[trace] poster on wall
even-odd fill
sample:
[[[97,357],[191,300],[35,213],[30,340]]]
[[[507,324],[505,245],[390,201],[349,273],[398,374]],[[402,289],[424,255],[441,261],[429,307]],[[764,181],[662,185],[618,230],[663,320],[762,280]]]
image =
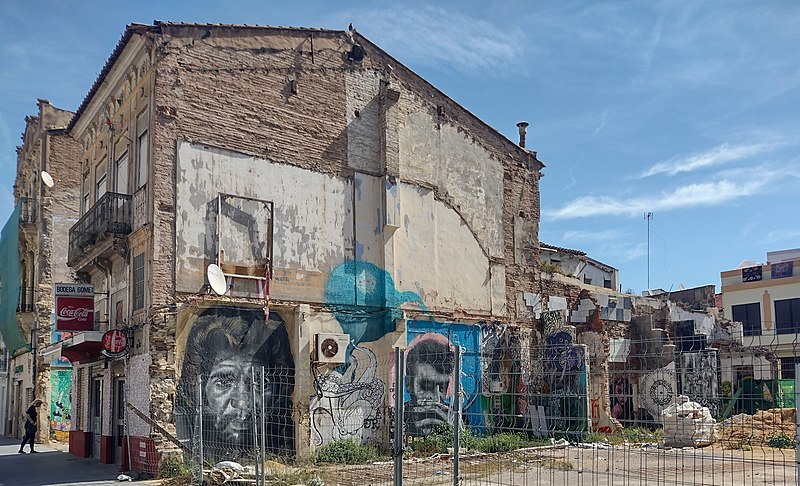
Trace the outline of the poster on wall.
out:
[[[94,329],[94,286],[89,284],[59,283],[55,283],[54,288],[56,311],[56,330],[61,331],[90,331]]]

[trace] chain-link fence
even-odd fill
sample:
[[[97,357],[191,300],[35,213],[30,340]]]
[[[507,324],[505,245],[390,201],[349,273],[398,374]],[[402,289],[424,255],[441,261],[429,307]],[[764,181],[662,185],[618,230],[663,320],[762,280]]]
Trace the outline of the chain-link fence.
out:
[[[178,434],[186,448],[185,461],[192,468],[196,484],[508,484],[531,485],[566,484],[797,484],[795,369],[795,345],[746,347],[739,344],[713,347],[695,335],[668,340],[656,336],[638,340],[609,338],[609,333],[586,332],[576,335],[573,327],[564,327],[539,338],[536,333],[506,329],[482,330],[476,335],[451,329],[446,333],[408,329],[408,346],[381,354],[365,347],[351,347],[344,363],[312,363],[311,377],[300,378],[293,368],[273,368],[223,361],[181,391],[177,416]],[[294,391],[307,380],[313,393],[307,400]]]

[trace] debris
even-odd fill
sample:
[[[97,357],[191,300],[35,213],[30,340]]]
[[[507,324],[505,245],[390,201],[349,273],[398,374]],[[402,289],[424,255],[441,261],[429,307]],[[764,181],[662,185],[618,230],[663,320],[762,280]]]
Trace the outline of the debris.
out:
[[[712,444],[716,441],[715,427],[716,423],[708,408],[690,400],[687,396],[681,395],[677,397],[677,402],[670,405],[661,412],[664,431],[664,447],[698,447]]]
[[[133,481],[133,478],[130,476],[123,474],[121,474],[116,477],[117,481]]]
[[[796,410],[792,408],[777,408],[768,410],[761,410],[752,415],[742,413],[729,418],[718,425],[718,432],[723,443],[734,448],[738,448],[742,446],[769,445],[770,438],[784,436],[794,439],[796,435]]]

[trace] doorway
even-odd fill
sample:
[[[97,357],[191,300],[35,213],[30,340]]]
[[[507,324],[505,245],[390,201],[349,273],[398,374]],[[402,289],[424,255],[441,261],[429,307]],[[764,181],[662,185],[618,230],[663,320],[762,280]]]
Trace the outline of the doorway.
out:
[[[102,430],[102,407],[103,381],[103,377],[94,377],[92,381],[90,393],[91,400],[90,404],[90,417],[92,437],[92,446],[91,457],[100,458]]]
[[[125,382],[125,378],[117,378],[114,382],[114,404],[112,422],[112,431],[114,447],[114,463],[122,465],[123,460],[123,445],[125,438],[125,416],[127,403]]]

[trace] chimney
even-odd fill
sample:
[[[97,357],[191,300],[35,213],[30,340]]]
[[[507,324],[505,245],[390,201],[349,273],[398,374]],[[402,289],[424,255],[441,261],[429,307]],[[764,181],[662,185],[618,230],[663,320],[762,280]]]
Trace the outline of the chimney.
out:
[[[529,123],[525,121],[521,121],[515,125],[519,128],[519,140],[520,138],[519,145],[520,147],[525,148],[526,144],[526,130],[529,125]]]

